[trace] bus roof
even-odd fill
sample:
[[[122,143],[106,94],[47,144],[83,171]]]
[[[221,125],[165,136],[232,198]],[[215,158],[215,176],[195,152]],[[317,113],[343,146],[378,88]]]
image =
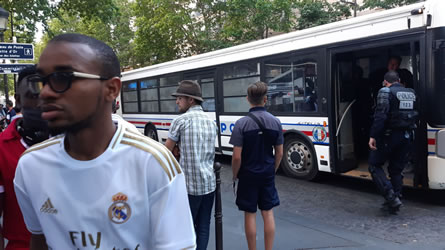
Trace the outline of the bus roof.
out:
[[[145,78],[183,71],[214,66],[266,56],[302,49],[352,40],[388,33],[422,27],[426,26],[427,18],[429,14],[433,16],[433,21],[430,27],[437,27],[445,25],[445,15],[440,15],[439,10],[445,10],[445,1],[441,0],[428,0],[428,1],[374,13],[302,30],[292,32],[272,37],[206,53],[158,64],[121,73],[123,74],[122,80],[127,81]],[[423,9],[423,13],[416,15],[411,14],[411,11],[416,9]],[[432,15],[435,9],[437,16]],[[408,19],[410,19],[410,27],[408,27]]]

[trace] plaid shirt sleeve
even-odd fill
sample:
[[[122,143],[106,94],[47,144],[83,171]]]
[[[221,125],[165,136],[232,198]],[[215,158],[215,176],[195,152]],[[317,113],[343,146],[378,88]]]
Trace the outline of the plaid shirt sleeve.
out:
[[[169,130],[168,134],[168,138],[176,142],[178,142],[180,137],[181,124],[182,126],[181,120],[177,119],[174,119]]]

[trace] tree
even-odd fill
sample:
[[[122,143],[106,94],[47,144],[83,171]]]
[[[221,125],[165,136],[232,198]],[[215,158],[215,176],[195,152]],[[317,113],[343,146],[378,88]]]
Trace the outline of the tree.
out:
[[[396,7],[410,4],[421,1],[422,0],[364,0],[364,2],[362,6],[361,5],[361,9],[365,9],[370,8],[370,9],[379,8],[388,9]]]
[[[293,0],[227,0],[227,13],[222,31],[226,40],[233,41],[233,43],[238,44],[244,43],[249,41],[267,38],[271,31],[280,32],[288,32],[293,28],[296,18],[293,8],[298,1]]]
[[[48,22],[48,28],[41,42],[35,46],[35,54],[37,59],[41,52],[41,51],[50,39],[59,34],[66,33],[81,33],[93,37],[106,43],[115,50],[122,67],[134,67],[135,65],[132,57],[133,53],[133,45],[132,40],[134,37],[134,31],[132,30],[131,23],[132,14],[129,0],[113,0],[117,10],[114,12],[112,17],[103,18],[82,16],[79,14],[73,13],[69,11],[59,11],[58,18],[54,18]]]
[[[300,13],[297,23],[296,28],[299,29],[304,29],[328,23],[337,21],[343,18],[351,15],[349,6],[340,2],[335,2],[331,4],[324,0],[303,0],[295,4]]]
[[[136,18],[135,25],[137,27],[135,39],[135,46],[136,60],[141,66],[159,63],[191,55],[196,49],[196,45],[193,41],[196,36],[196,32],[190,24],[192,24],[192,12],[189,6],[190,2],[183,0],[174,1],[166,0],[136,0],[133,7]]]
[[[96,0],[92,1],[88,0],[62,0],[58,1],[52,0],[0,0],[0,6],[9,11],[10,12],[9,25],[10,27],[13,22],[14,35],[18,38],[20,42],[32,42],[37,30],[37,24],[40,22],[47,31],[48,27],[48,22],[51,18],[58,17],[60,12],[63,11],[85,18],[97,18],[105,20],[112,17],[114,12],[117,10],[112,0]],[[11,34],[11,29],[8,29],[5,34],[5,40],[10,40]]]

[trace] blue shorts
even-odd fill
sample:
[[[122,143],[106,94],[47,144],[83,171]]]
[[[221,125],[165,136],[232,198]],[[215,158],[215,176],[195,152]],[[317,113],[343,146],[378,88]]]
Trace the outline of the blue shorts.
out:
[[[262,178],[253,178],[243,177],[239,179],[237,193],[236,203],[239,209],[239,210],[247,212],[254,213],[257,211],[257,207],[261,210],[267,211],[280,204],[278,194],[275,185],[274,181],[275,177],[273,175],[272,177]]]

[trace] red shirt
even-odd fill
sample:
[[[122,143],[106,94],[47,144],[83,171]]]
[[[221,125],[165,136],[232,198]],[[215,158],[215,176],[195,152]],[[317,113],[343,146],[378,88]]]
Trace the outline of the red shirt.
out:
[[[21,155],[25,150],[25,148],[20,141],[21,137],[16,128],[16,124],[19,119],[14,119],[7,129],[0,133],[0,185],[4,186],[3,213],[3,235],[8,241],[7,249],[29,249],[30,238],[31,234],[27,229],[24,222],[22,214],[17,201],[14,189],[13,182],[18,161]]]

